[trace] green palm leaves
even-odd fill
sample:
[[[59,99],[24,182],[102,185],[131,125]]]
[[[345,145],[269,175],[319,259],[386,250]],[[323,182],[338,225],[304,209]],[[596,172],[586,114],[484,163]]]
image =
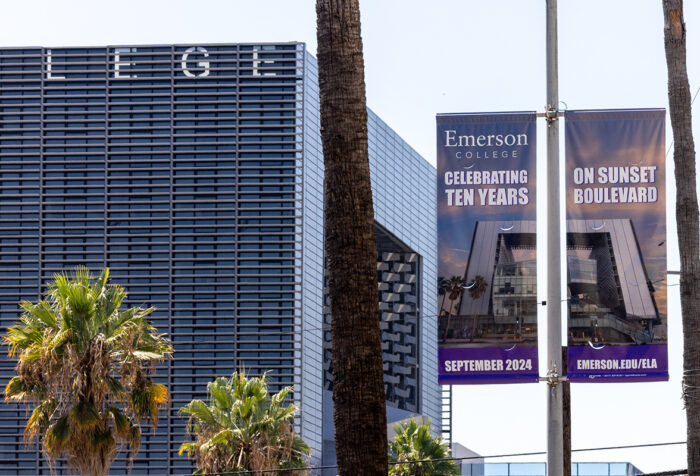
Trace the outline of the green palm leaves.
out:
[[[248,379],[243,373],[234,373],[230,379],[220,377],[208,384],[208,404],[200,400],[194,400],[181,409],[181,413],[190,414],[188,428],[193,434],[197,441],[182,443],[179,453],[187,452],[189,458],[194,458],[199,469],[195,474],[212,472],[296,468],[304,466],[310,449],[302,439],[293,433],[293,421],[297,408],[292,404],[285,405],[285,400],[292,387],[287,387],[275,395],[269,396],[265,377]],[[305,472],[288,470],[276,474],[290,476]]]
[[[482,275],[476,275],[473,279],[471,283],[468,287],[469,294],[474,300],[478,299],[483,296],[488,286],[488,283]]]
[[[407,422],[393,427],[397,435],[389,443],[389,463],[404,462],[410,462],[405,464],[391,464],[389,474],[395,476],[449,476],[461,474],[458,465],[453,461],[444,459],[450,456],[449,449],[442,439],[431,434],[430,423],[420,425],[412,418]]]
[[[25,439],[39,438],[49,461],[61,455],[66,457],[69,465],[84,475],[97,476],[106,475],[120,445],[128,446],[133,456],[139,449],[141,432],[140,420],[147,419],[157,424],[159,406],[167,402],[168,395],[165,386],[152,382],[153,364],[170,356],[172,351],[169,341],[145,319],[154,309],[132,308],[119,311],[126,294],[122,287],[108,284],[108,269],[95,279],[86,268],[78,267],[71,275],[61,274],[54,277],[45,299],[35,303],[21,302],[23,313],[18,323],[9,328],[4,340],[9,346],[9,356],[18,358],[17,373],[5,387],[5,400],[23,401],[35,406],[25,429]]]

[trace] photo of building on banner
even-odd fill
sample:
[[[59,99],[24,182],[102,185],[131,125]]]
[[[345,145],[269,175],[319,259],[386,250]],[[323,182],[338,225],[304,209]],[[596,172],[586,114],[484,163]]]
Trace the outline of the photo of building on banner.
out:
[[[569,380],[583,382],[651,381],[668,379],[667,347],[666,228],[665,204],[665,109],[640,110],[567,111],[565,118],[566,173],[566,217],[568,328],[568,351],[567,368]]]
[[[438,290],[438,323],[439,384],[467,384],[537,382],[538,376],[537,345],[536,216],[535,188],[536,146],[535,112],[522,113],[468,114],[446,114],[437,116]]]

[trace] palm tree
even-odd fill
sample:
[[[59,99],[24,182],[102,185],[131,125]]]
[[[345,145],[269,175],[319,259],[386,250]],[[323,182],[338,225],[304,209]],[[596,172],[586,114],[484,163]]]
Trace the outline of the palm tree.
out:
[[[437,317],[438,321],[438,335],[442,337],[445,333],[445,328],[446,320],[449,319],[444,311],[444,306],[447,296],[447,291],[449,283],[449,280],[441,276],[442,277],[438,277],[437,287],[438,289],[438,295],[442,297],[442,302],[440,303],[439,310]]]
[[[419,425],[412,416],[408,422],[394,426],[396,435],[389,443],[389,460],[392,464],[389,471],[389,475],[396,476],[449,476],[461,474],[459,467],[454,461],[445,459],[450,457],[450,450],[442,438],[433,436],[430,429],[430,423]],[[399,462],[408,461],[413,463],[407,464],[394,464]]]
[[[194,434],[196,441],[182,443],[179,453],[187,452],[188,458],[194,458],[198,469],[194,474],[240,471],[279,469],[286,470],[274,473],[283,476],[303,475],[306,471],[290,469],[305,466],[310,449],[302,439],[294,433],[293,424],[297,408],[292,404],[284,405],[285,400],[292,387],[287,387],[275,395],[269,395],[265,376],[249,379],[242,373],[234,373],[230,379],[220,377],[208,384],[208,404],[201,400],[193,400],[179,411],[189,415],[188,430]]]
[[[339,475],[344,476],[387,476],[386,400],[385,396],[377,276],[377,253],[368,148],[367,117],[359,0],[316,0],[321,135],[324,160],[324,189],[325,251],[327,259],[331,322],[333,392],[336,451]]]
[[[46,298],[36,304],[21,302],[24,311],[18,323],[9,328],[4,340],[9,346],[9,356],[18,358],[17,373],[5,387],[5,400],[10,401],[24,401],[34,407],[25,429],[25,438],[41,440],[43,452],[51,464],[60,456],[66,457],[68,466],[87,476],[102,476],[107,474],[120,446],[127,446],[132,457],[139,451],[141,433],[140,422],[145,418],[157,426],[159,406],[167,402],[168,392],[164,385],[152,382],[153,364],[170,356],[172,351],[169,341],[145,319],[154,310],[137,307],[119,310],[127,292],[118,285],[107,284],[109,271],[105,269],[96,280],[85,267],[78,267],[72,275],[58,274],[49,286]]]
[[[700,476],[700,399],[693,395],[700,386],[700,341],[698,337],[700,330],[700,249],[699,216],[696,183],[695,152],[692,129],[691,108],[692,103],[688,80],[686,58],[686,30],[684,22],[682,0],[663,0],[664,28],[664,39],[668,73],[669,110],[674,139],[674,155],[676,190],[676,212],[680,259],[680,290],[684,345],[684,399],[687,422],[688,475]]]
[[[451,301],[447,311],[447,323],[443,337],[443,342],[447,339],[449,330],[450,320],[456,300],[458,300],[464,293],[465,287],[465,278],[458,276],[453,276],[447,281],[446,286],[447,298]]]
[[[473,279],[471,283],[467,288],[470,296],[475,301],[483,296],[488,286],[488,284],[484,277],[480,275],[476,275]],[[473,315],[472,322],[472,327],[470,341],[473,341],[475,335],[477,330],[478,312],[479,311],[475,311]]]

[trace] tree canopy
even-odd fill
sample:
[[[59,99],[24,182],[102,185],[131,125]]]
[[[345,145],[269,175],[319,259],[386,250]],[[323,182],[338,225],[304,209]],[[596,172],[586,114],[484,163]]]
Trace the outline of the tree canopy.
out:
[[[169,340],[152,326],[146,318],[154,308],[133,307],[119,310],[127,294],[121,286],[108,284],[109,270],[105,270],[95,279],[87,268],[79,267],[71,274],[58,274],[48,286],[46,297],[35,304],[27,301],[21,303],[22,314],[19,322],[8,329],[3,341],[9,345],[9,356],[17,358],[16,374],[5,387],[5,401],[25,402],[34,408],[25,428],[25,440],[39,439],[49,462],[64,456],[69,466],[84,475],[99,476],[107,474],[120,446],[127,446],[133,457],[139,450],[141,434],[141,420],[145,419],[157,425],[159,407],[168,401],[167,387],[153,382],[154,364],[167,358],[173,353]]]
[[[310,449],[302,439],[294,433],[293,421],[297,408],[291,403],[285,405],[285,400],[292,388],[288,386],[274,396],[268,393],[266,377],[248,378],[242,372],[233,374],[231,378],[218,378],[208,384],[208,403],[196,398],[179,411],[189,415],[188,430],[193,434],[195,441],[182,443],[179,454],[187,453],[188,457],[194,458],[198,469],[194,474],[234,471],[275,469],[289,470],[276,473],[282,476],[304,475],[305,471],[295,471],[288,468],[299,468],[305,466]]]
[[[431,432],[430,423],[424,424],[418,424],[412,416],[409,421],[393,426],[396,433],[394,438],[389,441],[389,460],[391,464],[389,474],[393,476],[449,476],[461,474],[459,467],[454,461],[445,459],[450,457],[450,451],[446,443],[439,437],[433,436]],[[395,464],[398,462],[408,462],[404,464]]]

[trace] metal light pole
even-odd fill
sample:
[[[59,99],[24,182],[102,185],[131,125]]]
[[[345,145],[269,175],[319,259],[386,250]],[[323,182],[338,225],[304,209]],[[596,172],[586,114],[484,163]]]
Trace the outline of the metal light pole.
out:
[[[558,92],[557,0],[546,0],[546,44],[547,66],[547,110],[545,115],[547,120],[547,174],[549,197],[547,204],[548,227],[547,234],[548,261],[547,268],[548,281],[547,290],[548,354],[548,382],[547,395],[548,401],[547,472],[548,476],[563,476],[563,412],[562,387],[559,383],[562,368],[561,349],[561,256],[559,163]]]

